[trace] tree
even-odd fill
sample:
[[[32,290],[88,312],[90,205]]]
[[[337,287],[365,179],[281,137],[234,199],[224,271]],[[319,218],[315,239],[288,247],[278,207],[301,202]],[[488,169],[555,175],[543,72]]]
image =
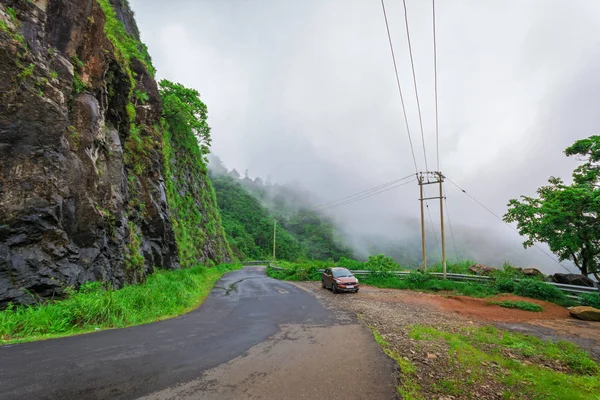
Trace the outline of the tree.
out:
[[[240,177],[240,176],[239,172],[235,169],[234,169],[228,174],[235,179],[239,179]]]
[[[211,144],[210,129],[207,123],[207,107],[200,99],[199,91],[187,88],[180,84],[163,79],[160,83],[159,88],[160,94],[163,101],[163,117],[172,121],[179,121],[189,126],[198,141],[202,154],[207,156]]]
[[[600,281],[600,135],[577,141],[564,151],[567,156],[578,156],[585,162],[573,171],[573,184],[567,185],[559,178],[551,177],[548,185],[540,187],[537,191],[538,197],[521,196],[519,200],[511,199],[508,204],[509,209],[503,218],[507,223],[516,222],[520,234],[526,236],[524,247],[531,247],[535,242],[546,243],[560,260],[572,260],[584,276],[593,275]]]

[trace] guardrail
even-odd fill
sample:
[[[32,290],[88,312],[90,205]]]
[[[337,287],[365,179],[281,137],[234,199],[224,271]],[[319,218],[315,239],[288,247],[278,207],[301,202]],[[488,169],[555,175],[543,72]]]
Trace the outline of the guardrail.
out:
[[[595,287],[580,286],[556,283],[552,282],[544,282],[548,284],[556,287],[560,290],[568,294],[568,297],[577,298],[577,294],[592,293],[599,293],[600,289]],[[496,277],[462,274],[446,273],[446,279],[461,281],[488,282],[492,282],[496,280]],[[396,276],[406,276],[410,274],[410,271],[390,271],[389,273]],[[350,270],[355,275],[367,275],[372,273],[372,271],[364,270]],[[269,262],[269,267],[278,270],[284,270],[284,268],[278,267]],[[434,276],[443,279],[444,273],[429,273]],[[322,273],[324,269],[319,269],[316,271]],[[514,280],[518,282],[519,278]]]
[[[241,263],[245,266],[264,265],[271,265],[271,262],[268,260],[259,260],[257,261],[246,261]]]

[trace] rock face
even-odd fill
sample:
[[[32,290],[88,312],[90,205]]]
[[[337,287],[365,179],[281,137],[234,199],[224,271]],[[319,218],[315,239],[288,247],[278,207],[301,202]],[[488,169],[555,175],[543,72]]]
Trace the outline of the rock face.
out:
[[[496,269],[492,267],[486,266],[482,264],[474,264],[469,267],[469,271],[470,271],[475,274],[479,275],[483,275],[487,276],[493,273]]]
[[[600,310],[592,307],[584,306],[580,306],[576,307],[571,307],[569,310],[571,316],[575,318],[587,321],[600,321]]]
[[[575,274],[571,274],[555,273],[552,277],[552,281],[556,283],[567,284],[572,285],[583,286],[594,287],[594,281],[587,277],[583,275]]]
[[[30,303],[42,298],[61,296],[66,286],[77,286],[92,279],[109,282],[115,287],[142,281],[156,268],[175,268],[179,266],[176,243],[166,197],[160,123],[161,103],[149,57],[144,59],[145,48],[138,43],[138,30],[125,0],[39,0],[33,1],[3,0],[0,4],[0,151],[0,309],[9,302]],[[137,43],[137,52],[131,53],[131,43]],[[128,46],[119,47],[118,40],[125,40]]]

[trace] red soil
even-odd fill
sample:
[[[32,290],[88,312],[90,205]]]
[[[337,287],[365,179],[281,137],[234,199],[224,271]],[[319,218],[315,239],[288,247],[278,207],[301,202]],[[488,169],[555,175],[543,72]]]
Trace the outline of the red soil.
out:
[[[553,303],[507,294],[498,295],[490,298],[474,298],[463,296],[448,296],[408,291],[378,289],[372,291],[365,287],[362,292],[363,296],[385,302],[401,302],[435,307],[447,312],[451,312],[481,320],[511,322],[538,320],[570,319],[568,309]],[[491,304],[492,301],[505,301],[503,300],[525,301],[543,306],[544,312],[533,312],[506,308]]]

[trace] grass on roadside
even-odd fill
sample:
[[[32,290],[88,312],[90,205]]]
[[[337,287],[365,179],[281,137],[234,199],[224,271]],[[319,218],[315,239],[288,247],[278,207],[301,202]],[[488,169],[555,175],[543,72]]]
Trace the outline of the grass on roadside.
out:
[[[389,343],[385,340],[375,327],[369,326],[373,334],[375,341],[381,346],[385,353],[387,355],[395,361],[397,362],[400,373],[399,384],[396,390],[403,400],[421,400],[424,398],[420,393],[420,387],[416,379],[417,368],[409,359],[404,357],[392,348]]]
[[[10,307],[0,313],[0,343],[4,344],[36,340],[47,338],[65,336],[93,331],[98,329],[117,328],[147,323],[180,315],[199,306],[207,296],[216,281],[224,274],[230,271],[241,268],[241,265],[221,265],[212,269],[200,266],[188,269],[158,271],[148,277],[147,281],[143,284],[127,286],[119,290],[105,289],[100,282],[94,282],[83,285],[79,291],[73,291],[67,299],[28,307],[24,306]]]
[[[497,305],[501,307],[507,308],[525,310],[523,311],[541,312],[543,311],[543,307],[537,304],[529,302],[523,301],[517,301],[508,300],[504,301],[492,301],[488,303],[490,304]]]
[[[588,354],[575,345],[567,342],[557,342],[545,341],[531,336],[502,331],[493,327],[473,328],[465,328],[459,333],[445,332],[429,326],[416,325],[411,328],[410,338],[419,341],[445,341],[449,347],[449,358],[456,378],[449,379],[450,385],[437,385],[436,390],[443,394],[451,394],[446,389],[451,388],[454,394],[459,393],[469,395],[477,385],[488,383],[492,379],[508,388],[503,394],[505,399],[529,398],[533,399],[563,400],[567,399],[580,400],[598,399],[600,391],[600,367],[592,360]]]

